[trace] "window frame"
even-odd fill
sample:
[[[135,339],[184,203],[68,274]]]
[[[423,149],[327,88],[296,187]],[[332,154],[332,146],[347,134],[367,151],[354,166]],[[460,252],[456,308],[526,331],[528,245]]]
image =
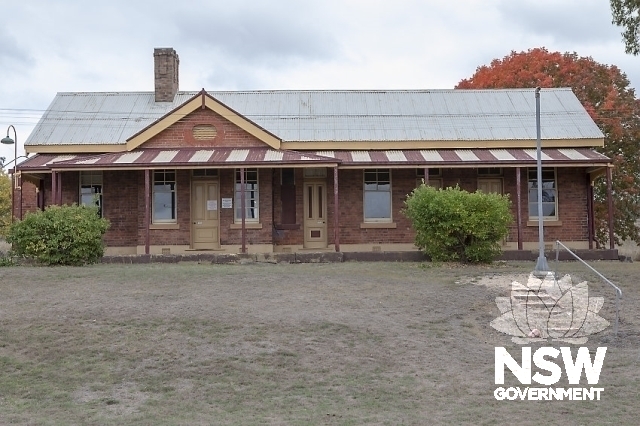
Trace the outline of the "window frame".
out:
[[[477,173],[477,176],[482,178],[487,177],[502,177],[503,175],[503,169],[500,167],[481,167],[476,169]]]
[[[537,181],[537,168],[527,168],[527,207],[528,217],[530,221],[538,221],[537,208],[537,186],[533,187],[531,185],[532,180]],[[553,188],[546,188],[555,192],[553,204],[554,206],[554,216],[543,216],[543,221],[559,221],[558,202],[558,189],[557,168],[553,167],[542,167],[543,193],[545,190],[544,186],[545,182],[550,182],[550,180],[545,178],[545,172],[553,172]],[[533,189],[535,189],[536,199],[531,202],[531,197]],[[531,215],[531,207],[533,203],[535,206],[535,215]],[[550,205],[553,203],[543,201],[543,210],[545,205]],[[531,180],[531,174],[534,174],[535,178]]]
[[[219,170],[217,169],[207,168],[205,169],[193,169],[191,172],[191,177],[195,179],[218,179],[219,177]]]
[[[245,204],[250,202],[250,200],[254,200],[255,205],[252,207],[245,206],[245,222],[256,223],[260,222],[260,210],[259,206],[260,202],[259,168],[244,168],[245,178]],[[240,187],[241,183],[240,178],[240,169],[234,169],[234,223],[237,224],[242,222],[242,217],[239,215],[242,209]],[[249,173],[255,173],[255,191],[246,188],[248,180],[247,175]],[[246,217],[252,209],[255,213],[255,217]],[[248,192],[255,192],[255,197],[248,197]]]
[[[178,202],[177,191],[177,171],[169,169],[162,169],[158,170],[153,170],[152,189],[151,199],[152,198],[151,224],[176,224],[178,219],[178,210],[177,206]],[[173,216],[171,219],[156,219],[156,193],[168,193],[172,194]],[[158,182],[164,182],[165,187],[167,182],[173,182],[173,188],[168,191],[157,191],[156,186]],[[167,180],[166,175],[173,172],[173,180]],[[157,179],[159,173],[164,175],[164,179],[160,180]]]
[[[83,187],[87,188],[90,187],[90,188],[99,187],[101,191],[92,193],[94,198],[98,194],[98,198],[93,204],[98,207],[98,213],[99,217],[103,217],[104,213],[104,199],[103,195],[104,187],[104,175],[102,170],[97,171],[79,171],[79,191],[78,204],[81,205],[91,206],[90,204],[86,204],[83,200]],[[89,177],[89,184],[83,184],[83,177]],[[99,174],[99,183],[97,183],[97,179],[95,179]]]
[[[393,204],[392,181],[392,169],[386,168],[376,168],[374,169],[364,169],[362,175],[363,179],[362,183],[363,187],[363,197],[362,201],[363,209],[363,223],[391,223],[393,220]],[[389,217],[379,218],[373,218],[375,217],[368,218],[366,206],[367,193],[389,193]],[[388,190],[373,189],[367,189],[367,181],[366,174],[376,172],[376,186],[381,186],[378,174],[381,173],[388,173],[389,178],[388,182],[389,188]]]
[[[443,189],[442,168],[429,168],[429,181],[428,186],[431,186],[437,189]],[[421,184],[425,183],[425,176],[424,172],[425,168],[416,168],[416,183],[415,187],[418,188]]]

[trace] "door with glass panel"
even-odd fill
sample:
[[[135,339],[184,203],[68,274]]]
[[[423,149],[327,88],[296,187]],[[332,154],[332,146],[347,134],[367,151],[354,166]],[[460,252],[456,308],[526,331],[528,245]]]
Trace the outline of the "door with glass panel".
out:
[[[191,223],[192,249],[215,249],[220,247],[219,240],[219,217],[218,194],[218,181],[207,181],[193,180],[191,187]]]
[[[323,182],[305,182],[304,187],[304,248],[327,248],[327,231],[326,208],[326,184]]]

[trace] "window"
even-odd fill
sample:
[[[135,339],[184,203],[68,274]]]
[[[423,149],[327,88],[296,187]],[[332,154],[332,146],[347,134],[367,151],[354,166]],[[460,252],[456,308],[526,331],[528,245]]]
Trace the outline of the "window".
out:
[[[364,218],[365,222],[391,222],[391,175],[389,169],[373,169],[364,171]]]
[[[554,168],[542,168],[542,207],[544,220],[557,220],[557,195],[556,174]],[[531,167],[528,171],[528,193],[529,215],[531,219],[538,219],[538,197],[537,174],[537,169]]]
[[[153,188],[153,194],[152,223],[176,223],[177,219],[176,186],[176,174],[175,170],[159,170],[154,171]]]
[[[218,177],[218,170],[216,169],[195,169],[193,170],[192,171],[192,176],[195,177]]]
[[[478,176],[485,176],[489,177],[494,176],[502,176],[502,168],[492,167],[488,168],[478,168],[477,171]]]
[[[325,168],[304,168],[303,173],[304,177],[307,178],[313,179],[314,178],[326,178],[327,176],[327,169]]]
[[[89,206],[98,206],[98,214],[101,218],[103,213],[102,211],[103,199],[102,193],[103,176],[101,171],[91,171],[87,172],[80,172],[80,183],[79,204]]]
[[[244,191],[245,195],[245,221],[258,222],[259,218],[259,203],[258,180],[258,169],[245,169],[244,173],[245,185]],[[241,214],[241,190],[242,192],[240,170],[236,170],[235,175],[235,220],[240,222],[242,218]]]
[[[442,173],[440,168],[428,168],[428,170],[429,178],[434,177],[441,177]],[[419,178],[424,178],[425,174],[425,172],[424,174],[425,168],[417,168],[416,171],[416,176]]]
[[[437,188],[442,188],[442,169],[438,168],[428,168],[428,174],[429,178],[428,181],[428,185]],[[418,187],[424,182],[425,172],[424,174],[425,168],[417,168],[416,171],[417,180],[416,181],[416,187]]]

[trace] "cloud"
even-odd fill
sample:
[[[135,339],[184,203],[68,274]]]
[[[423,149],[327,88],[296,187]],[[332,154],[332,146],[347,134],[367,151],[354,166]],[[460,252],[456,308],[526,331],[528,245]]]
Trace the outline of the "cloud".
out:
[[[608,1],[598,0],[521,0],[517,1],[509,0],[501,0],[497,5],[506,25],[517,28],[521,34],[527,33],[548,38],[550,42],[571,46],[593,43],[598,44],[620,38],[618,30],[611,23],[611,13]]]
[[[202,53],[209,52],[226,61],[257,65],[267,65],[277,68],[295,61],[325,59],[338,55],[340,50],[340,45],[331,32],[315,18],[310,6],[297,2],[284,2],[276,3],[266,2],[254,3],[240,2],[233,5],[212,2],[211,4],[200,4],[200,10],[182,9],[177,11],[174,23],[181,41],[187,44],[198,46]]]
[[[18,44],[15,38],[10,35],[7,31],[0,27],[0,62],[5,73],[8,70],[14,72],[24,72],[25,68],[32,68],[35,63],[34,59]]]

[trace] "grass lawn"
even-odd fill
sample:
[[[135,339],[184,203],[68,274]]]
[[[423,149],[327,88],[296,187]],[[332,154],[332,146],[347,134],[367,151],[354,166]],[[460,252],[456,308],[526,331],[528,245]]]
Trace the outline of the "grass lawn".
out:
[[[415,263],[275,264],[218,265],[198,264],[99,265],[81,268],[0,267],[0,424],[66,425],[71,424],[129,425],[222,424],[532,424],[638,424],[640,393],[640,263],[598,262],[595,266],[624,290],[619,337],[613,338],[612,327],[590,338],[586,345],[593,351],[600,346],[608,347],[598,386],[604,388],[601,401],[497,401],[494,397],[494,347],[505,346],[514,357],[522,350],[507,335],[497,332],[488,324],[500,314],[494,298],[509,295],[511,276],[525,282],[533,263],[511,263],[495,266],[423,265]],[[589,295],[606,297],[600,316],[614,322],[614,292],[576,263],[562,263],[559,270],[589,281]],[[520,386],[510,372],[505,372],[509,386]],[[568,386],[564,373],[557,386]],[[580,386],[588,387],[583,374]]]

